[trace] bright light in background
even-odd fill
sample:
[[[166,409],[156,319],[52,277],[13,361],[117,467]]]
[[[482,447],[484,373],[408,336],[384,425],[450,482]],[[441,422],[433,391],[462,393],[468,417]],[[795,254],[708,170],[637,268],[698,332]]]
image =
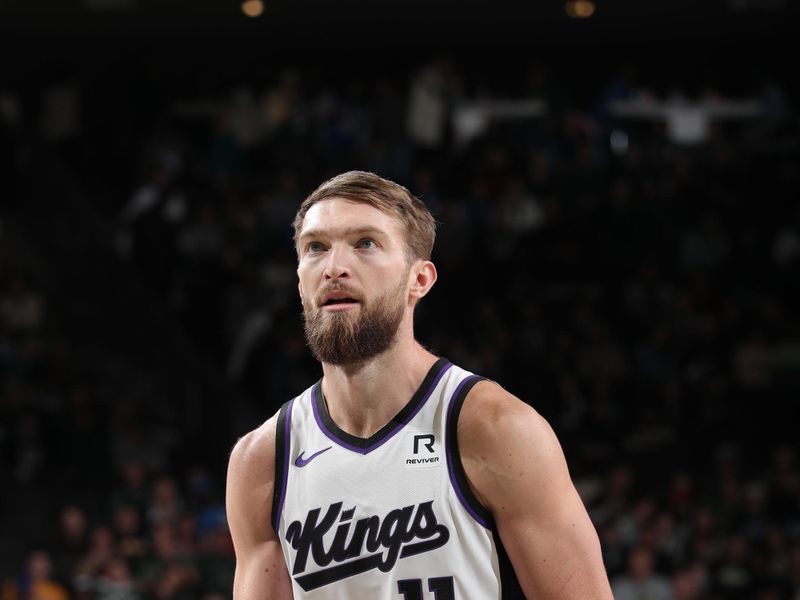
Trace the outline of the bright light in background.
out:
[[[264,4],[262,0],[244,0],[241,5],[242,12],[247,16],[252,18],[256,18],[262,15],[264,11]]]
[[[569,17],[574,18],[590,18],[594,13],[596,8],[594,3],[590,0],[571,0],[566,3],[566,12]]]

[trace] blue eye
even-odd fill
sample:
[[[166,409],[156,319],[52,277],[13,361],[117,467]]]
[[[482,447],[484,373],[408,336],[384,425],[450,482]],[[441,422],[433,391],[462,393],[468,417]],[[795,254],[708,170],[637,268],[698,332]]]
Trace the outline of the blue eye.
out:
[[[360,248],[365,248],[367,249],[376,247],[377,245],[375,241],[371,239],[363,239],[358,242],[357,246]]]
[[[310,242],[306,247],[307,252],[315,253],[321,251],[323,248],[321,243],[317,242]]]

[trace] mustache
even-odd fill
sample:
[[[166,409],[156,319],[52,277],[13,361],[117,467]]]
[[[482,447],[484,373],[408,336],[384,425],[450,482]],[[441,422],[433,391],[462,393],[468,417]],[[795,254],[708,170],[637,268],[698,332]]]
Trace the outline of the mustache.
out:
[[[345,284],[343,284],[337,281],[334,281],[318,292],[315,296],[315,305],[320,306],[325,295],[334,292],[346,294],[355,300],[360,301],[362,300],[361,296],[356,290]]]

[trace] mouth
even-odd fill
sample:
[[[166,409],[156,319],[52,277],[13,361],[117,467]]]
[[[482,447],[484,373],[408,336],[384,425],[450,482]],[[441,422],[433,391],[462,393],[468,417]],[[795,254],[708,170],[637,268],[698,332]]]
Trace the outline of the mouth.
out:
[[[321,304],[321,309],[328,311],[338,311],[351,309],[359,305],[359,301],[352,297],[335,295],[336,296],[329,297],[323,300]]]

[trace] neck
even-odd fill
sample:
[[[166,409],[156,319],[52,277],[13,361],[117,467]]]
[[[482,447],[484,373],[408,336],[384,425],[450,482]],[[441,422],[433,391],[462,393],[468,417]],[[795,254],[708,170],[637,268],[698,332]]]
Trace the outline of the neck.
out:
[[[387,351],[359,365],[336,366],[323,363],[323,376],[322,387],[332,420],[343,430],[358,437],[367,438],[377,432],[393,418],[408,402],[420,385],[437,358],[413,339],[413,333],[403,337],[399,331],[396,343]]]

